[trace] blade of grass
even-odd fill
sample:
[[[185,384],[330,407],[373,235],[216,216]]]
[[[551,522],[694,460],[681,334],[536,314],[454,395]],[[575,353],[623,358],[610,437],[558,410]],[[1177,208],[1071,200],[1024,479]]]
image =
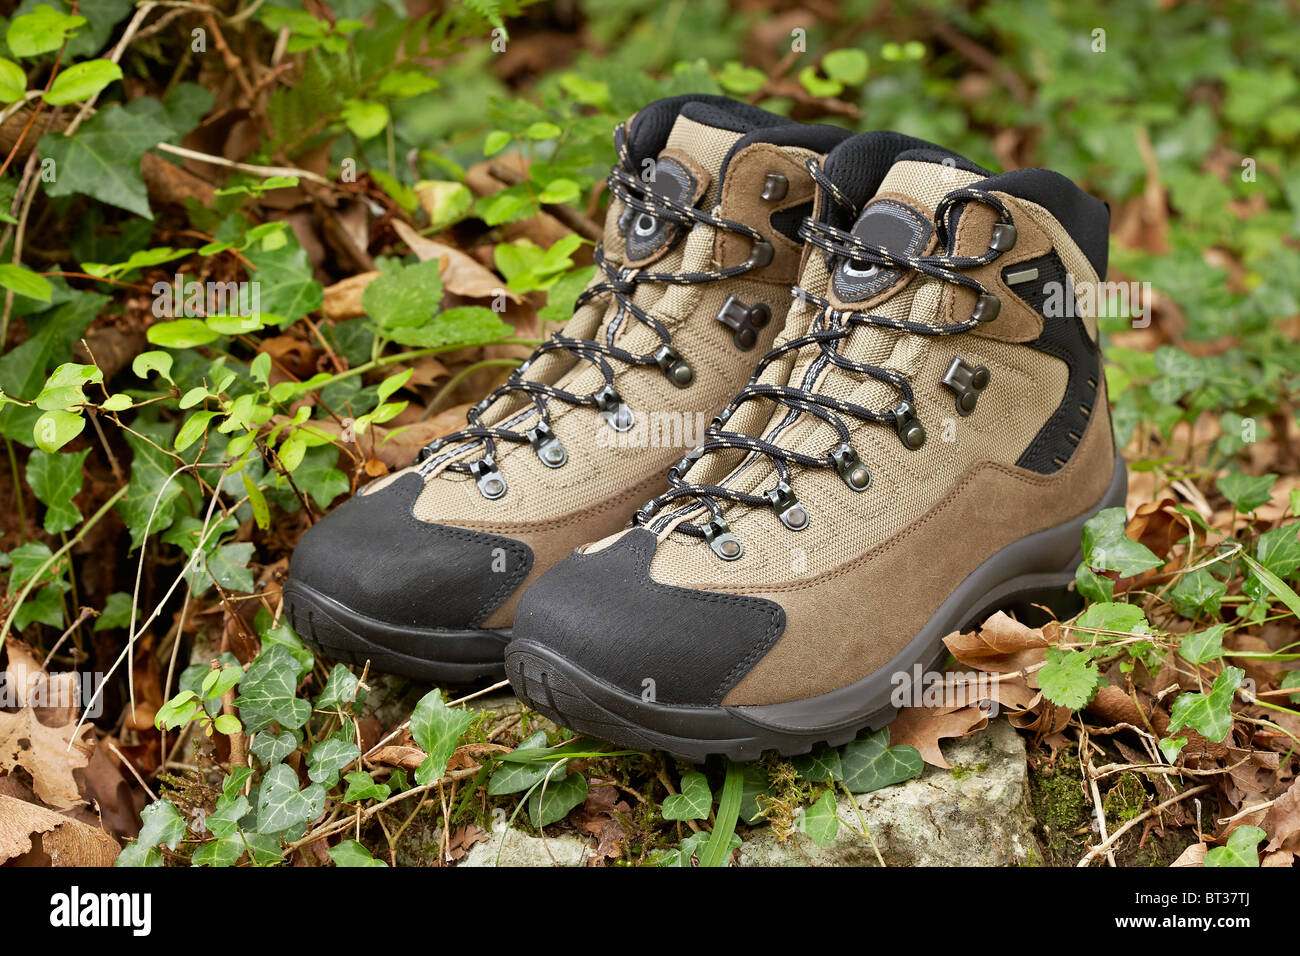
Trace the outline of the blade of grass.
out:
[[[700,858],[701,867],[725,867],[730,856],[731,842],[739,816],[743,792],[743,765],[728,761],[727,771],[711,836]]]
[[[1241,557],[1271,592],[1296,616],[1300,618],[1300,597],[1288,584],[1249,555],[1242,553]]]

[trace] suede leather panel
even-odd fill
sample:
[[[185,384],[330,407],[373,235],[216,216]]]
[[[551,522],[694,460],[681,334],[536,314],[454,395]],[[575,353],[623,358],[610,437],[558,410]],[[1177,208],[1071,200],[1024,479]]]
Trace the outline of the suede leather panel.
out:
[[[375,493],[355,496],[328,514],[305,534],[292,555],[289,578],[335,599],[357,613],[391,624],[406,627],[464,629],[475,628],[516,590],[533,565],[533,552],[527,545],[512,538],[426,522],[416,518],[411,510],[424,484],[419,475],[409,471]]]
[[[503,533],[523,543],[533,551],[534,558],[531,570],[514,591],[482,624],[487,628],[507,628],[513,625],[516,609],[523,592],[546,571],[584,544],[601,539],[613,534],[627,525],[636,509],[666,486],[665,467],[620,493],[593,503],[589,508],[547,521],[513,525],[496,525],[468,522],[463,524],[465,528],[488,533]]]
[[[657,544],[652,531],[635,527],[609,547],[593,554],[574,553],[545,574],[523,595],[516,617],[514,639],[544,644],[570,662],[629,694],[640,696],[653,684],[655,701],[665,704],[716,706],[740,676],[768,651],[782,630],[786,619],[779,604],[756,597],[703,591],[659,584],[649,577],[649,562]]]
[[[928,511],[882,543],[820,578],[764,589],[745,589],[744,594],[776,600],[785,610],[788,625],[776,645],[725,697],[723,705],[759,705],[802,699],[831,691],[862,679],[891,660],[921,628],[951,591],[986,559],[1015,540],[1081,515],[1102,497],[1113,475],[1114,448],[1104,390],[1098,398],[1098,408],[1075,454],[1065,468],[1048,476],[989,460],[974,463]]]
[[[797,280],[804,245],[791,239],[772,226],[770,217],[775,213],[811,202],[815,187],[801,160],[788,149],[766,143],[756,143],[742,149],[730,158],[720,196],[721,217],[751,225],[773,245],[774,257],[769,265],[750,273],[753,279],[790,284]],[[752,244],[747,237],[720,230],[715,240],[715,255],[720,268],[728,268],[742,264],[748,259]],[[770,172],[785,176],[789,183],[787,193],[781,200],[769,201],[761,198],[765,177]]]

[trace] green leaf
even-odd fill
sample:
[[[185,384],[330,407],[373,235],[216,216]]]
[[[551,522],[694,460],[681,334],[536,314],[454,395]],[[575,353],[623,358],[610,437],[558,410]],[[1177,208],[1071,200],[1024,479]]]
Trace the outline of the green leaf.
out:
[[[908,745],[889,746],[889,728],[884,728],[843,746],[841,754],[842,768],[844,776],[842,781],[851,792],[856,794],[874,791],[918,776],[924,768],[924,762],[918,750]]]
[[[428,757],[416,771],[416,783],[426,785],[442,778],[448,761],[455,750],[461,736],[475,719],[475,714],[463,709],[451,709],[446,706],[440,690],[434,688],[417,703],[410,720],[411,734],[417,744]]]
[[[330,674],[324,687],[314,703],[317,710],[346,710],[364,701],[364,694],[359,698],[360,681],[345,664],[336,664]]]
[[[697,772],[691,772],[682,777],[680,793],[667,796],[663,802],[662,813],[665,820],[694,820],[707,819],[712,807],[713,795],[705,775]]]
[[[1188,742],[1186,736],[1178,736],[1180,737],[1163,738],[1158,741],[1158,747],[1168,763],[1172,764],[1176,762],[1179,754]]]
[[[107,59],[94,59],[77,63],[58,73],[49,91],[44,94],[44,99],[48,104],[58,106],[89,99],[111,83],[122,79],[122,70],[117,64]]]
[[[1205,568],[1199,568],[1180,576],[1174,587],[1170,589],[1167,596],[1174,609],[1182,616],[1193,619],[1202,616],[1218,616],[1221,606],[1221,601],[1227,590],[1227,582],[1219,581]]]
[[[251,250],[245,254],[256,270],[252,278],[258,283],[261,311],[279,316],[287,322],[295,321],[320,307],[323,301],[323,286],[314,279],[307,252],[293,240],[274,250]]]
[[[227,714],[223,714],[216,717],[214,721],[214,726],[216,731],[225,735],[230,736],[241,732],[242,727],[237,717]]]
[[[362,752],[354,742],[331,737],[315,745],[308,755],[309,779],[330,789],[338,782],[340,771],[359,757]]]
[[[113,865],[121,867],[161,866],[163,861],[156,848],[162,844],[174,851],[186,834],[185,821],[172,803],[165,799],[158,799],[148,806],[141,813],[142,824],[139,836],[136,841],[123,849]]]
[[[19,295],[45,302],[50,302],[54,286],[45,278],[21,265],[9,263],[0,264],[0,287],[9,289]]]
[[[341,116],[348,129],[361,140],[369,139],[384,131],[389,121],[389,111],[383,103],[362,101],[357,99],[345,100]]]
[[[302,742],[300,733],[293,730],[282,730],[275,736],[267,730],[262,730],[254,735],[250,749],[255,756],[266,766],[278,764],[298,749]]]
[[[1085,652],[1051,647],[1046,650],[1046,662],[1037,675],[1040,687],[1044,695],[1055,704],[1077,710],[1085,706],[1097,689],[1100,680],[1097,666]]]
[[[174,439],[173,446],[176,451],[184,451],[203,437],[206,433],[208,423],[221,413],[214,411],[200,411],[192,414],[185,420]]]
[[[239,821],[249,813],[251,807],[245,795],[237,793],[225,794],[219,798],[213,812],[204,817],[204,823],[213,835],[223,839],[234,835],[238,830]]]
[[[12,54],[19,57],[33,57],[59,49],[67,38],[87,22],[84,16],[66,14],[49,5],[41,5],[34,8],[31,12],[14,18],[9,25],[6,37],[6,42]]]
[[[1252,476],[1237,472],[1230,472],[1217,479],[1216,487],[1233,505],[1236,510],[1243,513],[1249,513],[1271,500],[1271,488],[1278,476],[1274,474],[1267,474],[1259,476]]]
[[[171,371],[173,364],[173,357],[170,353],[154,350],[140,353],[132,361],[132,371],[138,378],[147,379],[150,372],[155,372],[168,382],[172,384]]]
[[[87,402],[83,389],[85,385],[102,382],[103,374],[96,366],[73,363],[63,363],[51,374],[35,401],[38,408],[48,410],[69,409]]]
[[[1114,631],[1119,633],[1138,634],[1147,633],[1148,627],[1143,611],[1139,606],[1123,603],[1106,602],[1092,605],[1077,619],[1076,626],[1084,630]],[[1102,640],[1111,639],[1103,635]]]
[[[276,723],[286,728],[294,729],[301,728],[311,716],[311,703],[296,697],[298,663],[288,648],[282,645],[275,645],[263,650],[246,672],[240,686],[240,696],[234,701],[248,732],[258,732]]]
[[[81,491],[83,480],[83,464],[90,450],[58,454],[36,450],[30,454],[26,468],[27,483],[36,496],[47,508],[42,525],[49,534],[58,534],[75,527],[83,516],[73,503],[74,497]]]
[[[337,867],[371,867],[386,868],[388,864],[373,857],[369,851],[361,844],[355,840],[349,839],[328,850],[328,854]]]
[[[386,784],[380,784],[375,782],[369,773],[361,771],[355,771],[345,775],[344,779],[348,785],[342,800],[346,803],[355,803],[373,799],[381,802],[387,799],[391,792],[391,788]]]
[[[742,800],[744,771],[743,765],[727,760],[727,768],[713,829],[704,850],[699,857],[701,867],[713,868],[727,866],[730,860],[734,837]]]
[[[1222,641],[1226,628],[1226,624],[1216,624],[1204,630],[1185,635],[1180,641],[1178,653],[1191,664],[1201,664],[1220,658],[1223,652]]]
[[[1161,566],[1164,562],[1146,547],[1125,535],[1126,511],[1121,506],[1100,511],[1084,524],[1082,535],[1082,545],[1084,560],[1093,570],[1112,570],[1125,577],[1131,577],[1145,570]]]
[[[154,724],[157,729],[172,730],[184,727],[201,714],[201,705],[193,691],[182,690],[156,710]]]
[[[445,310],[431,321],[417,327],[406,327],[390,330],[387,334],[394,342],[414,348],[448,348],[490,344],[510,337],[515,330],[490,309],[478,306],[462,306]]]
[[[257,804],[257,830],[263,834],[276,834],[314,819],[322,813],[326,799],[325,789],[318,784],[311,784],[299,792],[297,775],[288,765],[281,763],[270,768],[266,773],[258,793]]]
[[[384,75],[380,81],[378,95],[395,99],[407,99],[437,89],[440,85],[435,78],[416,70],[396,70]]]
[[[1245,675],[1243,670],[1233,667],[1226,667],[1213,682],[1209,694],[1183,693],[1173,703],[1168,732],[1173,733],[1186,726],[1190,726],[1209,741],[1222,742],[1227,738],[1232,726],[1231,707],[1234,695]]]
[[[811,96],[818,97],[832,97],[837,96],[845,90],[843,84],[833,79],[825,79],[819,76],[815,68],[810,65],[805,67],[798,73],[798,79],[800,83]]]
[[[1280,689],[1300,689],[1300,670],[1293,670],[1286,673],[1280,684]],[[1300,693],[1294,693],[1288,696],[1291,703],[1300,704]]]
[[[826,847],[831,845],[838,834],[840,824],[837,814],[837,803],[834,790],[827,790],[813,805],[807,808],[803,815],[800,828],[819,846]]]
[[[366,312],[383,330],[427,325],[439,308],[443,292],[438,260],[432,259],[427,261],[391,269],[369,283],[362,292],[361,303]]]
[[[123,592],[113,592],[108,598],[103,609],[95,621],[93,631],[117,628],[124,628],[129,626],[132,601],[131,596]]]
[[[26,91],[26,75],[20,66],[12,61],[4,58],[0,58],[0,103],[11,103],[24,98]]]
[[[489,778],[487,791],[489,796],[496,796],[520,792],[527,790],[545,778],[551,765],[545,762],[531,763],[502,761]],[[547,740],[545,731],[536,731],[516,748],[516,753],[545,749]]]
[[[541,828],[563,819],[571,811],[586,800],[588,793],[588,784],[584,774],[572,771],[561,777],[562,767],[546,781],[538,785],[529,799],[529,816],[535,827]]]
[[[41,155],[54,162],[54,179],[42,182],[47,194],[56,197],[81,193],[148,219],[152,217],[145,187],[139,171],[141,158],[145,152],[174,135],[170,129],[144,113],[111,104],[99,110],[71,137],[56,131],[48,132],[37,145]]]
[[[842,766],[840,753],[838,749],[822,745],[810,754],[793,758],[794,767],[799,776],[811,782],[824,782],[830,780],[842,780],[844,776]]]
[[[1210,849],[1205,856],[1204,867],[1259,867],[1258,844],[1268,836],[1262,828],[1252,825],[1242,825],[1232,831],[1224,846]]]
[[[1300,618],[1300,596],[1278,576],[1248,555],[1242,554],[1241,558],[1251,569],[1253,578],[1257,579],[1295,615]],[[1259,592],[1257,587],[1251,587],[1253,581],[1248,579],[1242,589],[1252,594]]]
[[[146,331],[147,340],[152,344],[174,349],[186,349],[208,344],[218,339],[220,335],[203,321],[196,319],[181,319],[157,323],[151,326]]]
[[[846,85],[856,85],[861,83],[867,78],[869,66],[869,57],[865,52],[859,49],[848,48],[829,52],[822,57],[822,67],[827,76]]]
[[[85,426],[85,420],[80,413],[58,410],[54,410],[43,413],[37,421],[33,430],[33,439],[38,448],[47,452],[55,452],[81,433]]]
[[[166,530],[175,521],[175,500],[182,493],[178,481],[169,479],[175,467],[174,461],[161,449],[171,442],[170,426],[160,423],[144,423],[137,421],[132,426],[136,434],[128,433],[124,436],[133,453],[127,496],[116,506],[132,535],[132,549],[139,546],[144,537],[146,526],[154,533]],[[148,523],[152,513],[152,524]]]
[[[511,136],[509,132],[498,130],[493,130],[486,137],[484,144],[483,152],[484,156],[491,156],[499,152],[507,146],[511,140]]]

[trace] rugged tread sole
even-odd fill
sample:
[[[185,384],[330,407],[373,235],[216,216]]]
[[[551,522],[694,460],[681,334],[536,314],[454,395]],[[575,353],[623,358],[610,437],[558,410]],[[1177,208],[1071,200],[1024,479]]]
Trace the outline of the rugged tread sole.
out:
[[[284,588],[285,607],[295,631],[310,647],[333,659],[360,667],[368,663],[373,672],[392,673],[425,683],[468,684],[504,677],[503,652],[511,631],[477,630],[404,629],[371,619],[306,586],[290,581]],[[396,640],[409,645],[424,645],[418,654],[391,646]]]

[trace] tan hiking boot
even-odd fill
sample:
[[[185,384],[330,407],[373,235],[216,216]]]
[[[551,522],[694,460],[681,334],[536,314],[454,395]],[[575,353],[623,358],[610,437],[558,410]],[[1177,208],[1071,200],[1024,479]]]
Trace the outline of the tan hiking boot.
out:
[[[712,753],[753,760],[765,749],[801,754],[823,740],[834,746],[889,722],[916,675],[944,660],[943,636],[1001,607],[1066,597],[1079,559],[1081,524],[1097,510],[1123,503],[1127,478],[1114,449],[1094,319],[1074,308],[1074,291],[1105,276],[1108,209],[1055,172],[1030,168],[996,176],[938,147],[902,149],[894,134],[864,134],[836,146],[822,165],[816,215],[805,224],[808,252],[798,291],[803,300],[755,377],[722,412],[701,453],[670,471],[671,488],[639,511],[633,528],[583,549],[542,577],[521,601],[506,670],[518,695],[540,711],[580,732],[697,761]]]
[[[811,210],[814,186],[806,165],[849,135],[833,127],[805,125],[722,97],[685,96],[654,102],[615,133],[621,160],[609,177],[612,199],[596,274],[569,323],[470,413],[468,427],[429,445],[417,465],[370,485],[307,532],[294,554],[285,594],[293,625],[303,637],[335,658],[427,680],[459,682],[499,673],[519,594],[531,581],[579,545],[624,527],[637,506],[663,488],[666,467],[701,440],[708,421],[743,383],[783,326],[803,251],[798,225]]]

